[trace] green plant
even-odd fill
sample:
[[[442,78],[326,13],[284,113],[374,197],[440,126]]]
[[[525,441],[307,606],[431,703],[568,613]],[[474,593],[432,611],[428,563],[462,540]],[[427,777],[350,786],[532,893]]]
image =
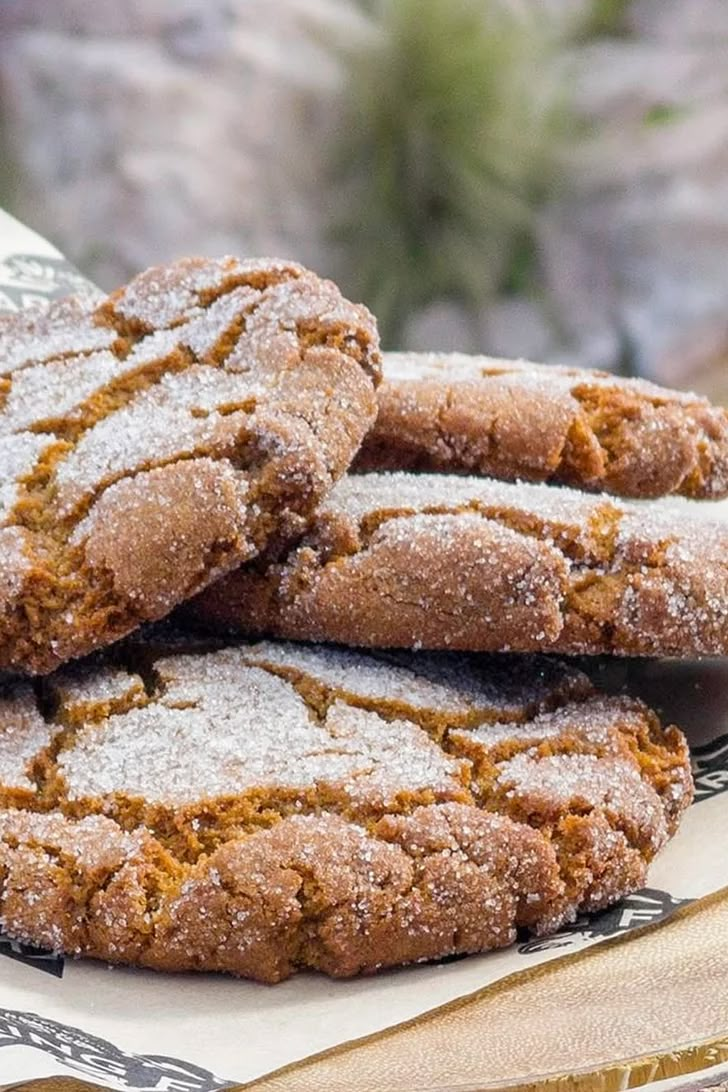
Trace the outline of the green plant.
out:
[[[585,39],[600,37],[622,37],[629,34],[629,15],[631,0],[592,0],[592,4],[585,18],[581,31],[581,37]]]
[[[11,144],[0,110],[0,208],[11,210],[16,200],[20,187],[19,171],[12,151]]]
[[[643,115],[643,122],[646,127],[651,128],[655,128],[674,123],[683,119],[688,111],[686,106],[671,103],[657,102],[648,108]]]
[[[334,210],[335,230],[342,254],[341,278],[348,290],[362,297],[377,313],[385,343],[395,343],[408,313],[436,298],[456,297],[476,309],[513,280],[521,283],[525,255],[533,251],[533,214],[553,178],[562,109],[553,67],[553,36],[535,4],[530,10],[495,0],[382,0],[369,5],[373,22],[372,39],[347,58],[346,121],[335,148],[333,191],[342,197],[344,208]]]

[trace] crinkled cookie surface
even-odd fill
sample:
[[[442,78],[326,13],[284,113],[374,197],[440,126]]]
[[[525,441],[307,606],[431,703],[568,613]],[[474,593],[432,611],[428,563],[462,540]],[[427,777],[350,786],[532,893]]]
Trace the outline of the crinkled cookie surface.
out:
[[[643,884],[648,863],[675,830],[692,790],[685,739],[634,698],[599,694],[583,674],[553,659],[371,653],[273,642],[213,648],[181,639],[170,644],[141,640],[126,642],[105,656],[63,669],[42,680],[6,682],[0,705],[0,916],[8,935],[39,946],[162,970],[219,970],[273,983],[304,967],[341,977],[396,964],[500,947],[511,943],[520,927],[547,934],[582,911],[606,906]]]
[[[320,508],[310,529],[292,550],[242,567],[206,590],[188,609],[208,627],[305,640],[333,641],[358,646],[652,656],[724,655],[728,653],[728,520],[723,502],[711,505],[677,498],[628,502],[545,484],[511,483],[475,477],[403,473],[360,474],[343,477]]]
[[[383,359],[384,381],[378,393],[379,411],[375,426],[367,436],[355,464],[360,470],[409,470],[477,473],[505,480],[550,481],[631,497],[654,497],[674,493],[692,497],[719,497],[728,494],[728,413],[699,395],[666,389],[641,379],[627,379],[601,372],[454,353],[386,353]]]
[[[98,304],[61,301],[43,313],[23,314],[3,322],[0,332],[0,667],[39,673],[114,640],[146,620],[158,618],[220,574],[252,556],[273,539],[301,531],[309,515],[347,467],[375,413],[374,393],[379,357],[375,322],[365,308],[348,303],[333,284],[290,262],[191,259],[149,270]]]

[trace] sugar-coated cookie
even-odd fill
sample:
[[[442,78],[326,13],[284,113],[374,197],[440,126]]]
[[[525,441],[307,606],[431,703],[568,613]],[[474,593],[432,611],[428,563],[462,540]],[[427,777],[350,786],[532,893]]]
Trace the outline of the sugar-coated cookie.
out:
[[[673,391],[639,379],[627,379],[601,372],[454,353],[391,353],[383,355],[383,382],[378,394],[379,415],[357,458],[356,467],[363,470],[420,470],[476,473],[507,480],[552,481],[629,497],[652,497],[674,493],[692,497],[719,497],[728,494],[728,413],[696,394]]]
[[[555,651],[572,654],[614,653],[634,656],[728,654],[728,522],[724,506],[672,498],[628,502],[544,484],[508,483],[485,478],[403,473],[346,475],[323,503],[310,530],[288,553],[242,567],[205,591],[188,609],[208,627],[307,640],[331,641],[360,646],[444,648],[489,651]]]
[[[141,640],[124,644],[94,661],[69,666],[43,680],[7,682],[0,700],[0,916],[9,936],[38,946],[161,970],[218,970],[273,983],[304,967],[342,977],[397,964],[501,947],[512,942],[519,927],[547,934],[582,911],[601,909],[644,884],[647,864],[675,830],[693,792],[684,737],[635,698],[600,695],[582,673],[554,659],[404,654],[388,655],[274,642],[213,648],[198,642]]]
[[[62,300],[43,313],[24,313],[4,322],[0,331],[0,667],[39,673],[114,640],[146,620],[158,618],[220,574],[252,556],[275,537],[301,531],[309,514],[347,467],[375,413],[374,389],[379,363],[376,327],[368,311],[345,300],[335,286],[294,264],[275,260],[248,261],[189,259],[147,271],[97,305]]]

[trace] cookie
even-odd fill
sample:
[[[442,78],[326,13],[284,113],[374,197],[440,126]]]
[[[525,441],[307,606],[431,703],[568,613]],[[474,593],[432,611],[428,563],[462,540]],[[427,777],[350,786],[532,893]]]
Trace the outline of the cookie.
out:
[[[598,910],[643,885],[648,862],[676,829],[692,792],[685,739],[635,698],[598,694],[584,674],[555,660],[412,654],[372,655],[323,647],[269,643],[213,648],[192,644],[126,643],[105,660],[67,667],[43,680],[9,682],[0,701],[0,917],[9,936],[33,945],[162,970],[217,970],[273,983],[304,967],[343,977],[387,966],[507,946],[520,928],[548,934],[583,911]]]
[[[642,380],[621,378],[600,372],[456,354],[389,353],[384,356],[378,420],[366,438],[355,465],[360,470],[414,470],[476,473],[507,480],[552,481],[629,497],[654,497],[674,493],[692,497],[719,497],[728,494],[728,414],[698,395],[669,390]]]
[[[114,640],[149,619],[157,619],[218,575],[256,554],[268,541],[302,531],[309,514],[348,465],[375,413],[374,389],[379,359],[376,326],[368,311],[345,300],[334,285],[290,262],[188,259],[145,272],[95,306],[70,300],[4,322],[0,335],[0,667],[39,673]]]
[[[512,484],[462,475],[369,474],[345,476],[322,506],[309,532],[284,557],[242,567],[203,593],[190,607],[194,617],[208,627],[298,639],[332,641],[353,645],[416,648],[683,656],[728,653],[728,521],[723,507],[673,498],[629,503],[549,485]]]

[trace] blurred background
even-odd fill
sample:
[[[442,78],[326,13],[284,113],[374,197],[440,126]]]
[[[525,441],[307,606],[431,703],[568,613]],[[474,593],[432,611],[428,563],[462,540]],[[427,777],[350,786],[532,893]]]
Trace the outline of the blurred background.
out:
[[[191,252],[290,255],[331,277],[378,312],[385,347],[457,349],[596,366],[694,388],[728,401],[728,4],[723,0],[295,0],[17,0],[0,1],[0,203],[51,239],[92,279],[111,288],[144,266]]]

